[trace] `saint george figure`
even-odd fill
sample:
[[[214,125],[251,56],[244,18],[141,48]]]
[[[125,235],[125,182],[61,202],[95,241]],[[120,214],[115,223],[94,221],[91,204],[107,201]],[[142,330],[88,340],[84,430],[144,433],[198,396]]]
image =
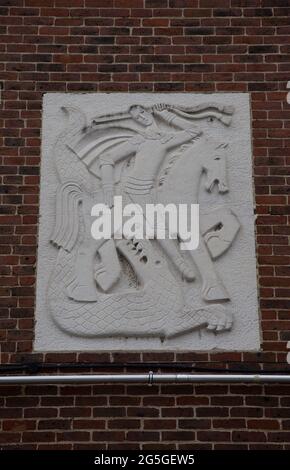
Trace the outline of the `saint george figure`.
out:
[[[166,156],[169,151],[193,140],[201,134],[197,127],[183,119],[175,116],[179,129],[175,129],[168,133],[161,130],[154,119],[153,113],[146,110],[141,105],[133,105],[129,110],[131,117],[144,128],[144,132],[139,132],[137,136],[131,137],[111,150],[101,155],[99,164],[103,194],[103,202],[109,206],[113,207],[114,189],[114,166],[121,161],[135,156],[135,161],[126,179],[125,186],[125,191],[130,201],[143,207],[147,204],[156,204],[156,180],[161,166]],[[98,253],[100,260],[95,269],[94,276],[97,283],[104,291],[108,291],[120,277],[120,265],[114,245],[113,240],[101,240],[96,242],[93,238],[90,243],[87,239],[86,247],[80,248],[77,262],[78,272],[73,282],[68,287],[68,295],[75,300],[96,300],[96,289],[92,290],[93,285],[88,267],[94,251]],[[174,240],[166,238],[158,241],[174,265],[185,279],[193,280],[195,275],[193,266],[188,265],[182,256]],[[154,112],[163,118],[163,114],[167,113],[165,105],[158,105],[154,108]],[[164,114],[164,119],[168,124],[168,116]]]
[[[154,106],[150,112],[140,105],[134,105],[130,107],[129,114],[134,121],[142,126],[143,130],[138,130],[138,134],[130,137],[124,142],[104,152],[99,158],[99,165],[103,197],[103,201],[112,208],[115,191],[115,165],[124,160],[135,157],[123,184],[124,191],[128,198],[128,202],[138,204],[144,209],[146,204],[158,204],[157,187],[157,179],[162,165],[169,152],[183,145],[193,143],[201,135],[201,131],[191,123],[167,109],[167,105],[160,104]],[[116,245],[113,239],[96,241],[87,237],[86,242],[79,250],[77,262],[78,269],[74,279],[67,288],[68,295],[75,300],[95,301],[97,297],[96,287],[93,279],[105,293],[109,291],[120,277],[121,268],[116,249]],[[179,249],[177,243],[166,235],[165,239],[157,239],[162,248],[182,277],[187,280],[194,280],[195,276],[194,264],[199,268],[203,282],[203,300],[228,300],[228,294],[219,279],[203,240],[201,240],[201,247],[196,253],[192,252],[191,257],[194,262],[190,264],[186,262]],[[160,129],[154,117],[153,113],[168,126],[170,130],[166,132]],[[99,259],[94,268],[94,280],[89,266],[96,255]]]

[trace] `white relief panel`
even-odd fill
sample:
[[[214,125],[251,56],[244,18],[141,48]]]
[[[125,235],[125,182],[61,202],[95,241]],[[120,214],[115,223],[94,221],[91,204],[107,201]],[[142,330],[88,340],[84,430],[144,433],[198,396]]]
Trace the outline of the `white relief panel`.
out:
[[[249,95],[236,93],[220,94],[107,94],[103,93],[77,94],[49,93],[44,96],[43,109],[40,216],[38,255],[35,350],[230,350],[258,350],[260,345],[257,294]],[[114,195],[122,196],[123,204],[134,203],[144,208],[146,204],[200,204],[200,238],[197,250],[181,250],[182,234],[178,232],[178,240],[164,239],[137,240],[133,238],[94,240],[91,235],[91,209],[97,202],[111,205]]]

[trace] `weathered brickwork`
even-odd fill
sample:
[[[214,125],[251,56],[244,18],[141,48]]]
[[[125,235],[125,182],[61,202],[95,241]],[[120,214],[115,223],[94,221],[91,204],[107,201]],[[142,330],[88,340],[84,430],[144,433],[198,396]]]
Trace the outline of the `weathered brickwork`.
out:
[[[0,120],[1,202],[0,268],[1,272],[0,303],[1,363],[46,362],[159,362],[183,361],[200,367],[233,368],[237,370],[276,370],[286,368],[287,342],[290,338],[290,264],[289,227],[290,107],[286,101],[286,86],[290,76],[290,3],[286,0],[0,0],[0,79],[2,83]],[[36,248],[37,238],[42,94],[52,92],[96,92],[251,92],[254,174],[257,220],[257,246],[262,348],[260,353],[189,353],[39,354],[33,354]],[[128,448],[159,449],[232,449],[290,448],[290,385],[166,385],[149,387],[132,385],[58,386],[0,386],[0,444],[2,448],[124,449]],[[138,367],[123,370],[137,371]]]

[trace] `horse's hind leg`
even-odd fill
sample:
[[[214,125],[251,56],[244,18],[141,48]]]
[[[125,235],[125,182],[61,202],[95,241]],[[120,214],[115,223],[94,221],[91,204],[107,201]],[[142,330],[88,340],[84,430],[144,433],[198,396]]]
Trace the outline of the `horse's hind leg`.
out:
[[[67,286],[66,291],[68,297],[77,301],[83,301],[92,302],[97,301],[98,295],[93,275],[93,264],[96,251],[95,245],[96,241],[87,237],[82,243],[78,249],[74,269],[74,275]]]
[[[166,238],[164,239],[158,239],[158,241],[161,246],[163,250],[176,268],[184,278],[184,279],[193,281],[196,277],[194,267],[192,263],[188,263],[181,254],[178,247],[173,239]]]

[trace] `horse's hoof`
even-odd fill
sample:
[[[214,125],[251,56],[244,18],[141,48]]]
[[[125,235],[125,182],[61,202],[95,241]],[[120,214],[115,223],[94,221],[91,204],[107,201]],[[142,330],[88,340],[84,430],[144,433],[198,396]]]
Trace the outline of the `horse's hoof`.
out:
[[[224,240],[220,238],[220,234],[218,236],[216,232],[211,232],[205,237],[205,241],[208,248],[210,252],[212,259],[215,259],[228,250],[231,244],[231,241]]]
[[[189,281],[191,281],[195,280],[196,276],[196,274],[193,267],[189,266],[185,261],[182,261],[178,263],[178,269],[180,272],[183,278]]]
[[[206,328],[210,331],[218,333],[220,332],[227,331],[231,330],[233,323],[233,318],[232,314],[224,311],[221,311],[214,313],[212,318],[208,324]]]

